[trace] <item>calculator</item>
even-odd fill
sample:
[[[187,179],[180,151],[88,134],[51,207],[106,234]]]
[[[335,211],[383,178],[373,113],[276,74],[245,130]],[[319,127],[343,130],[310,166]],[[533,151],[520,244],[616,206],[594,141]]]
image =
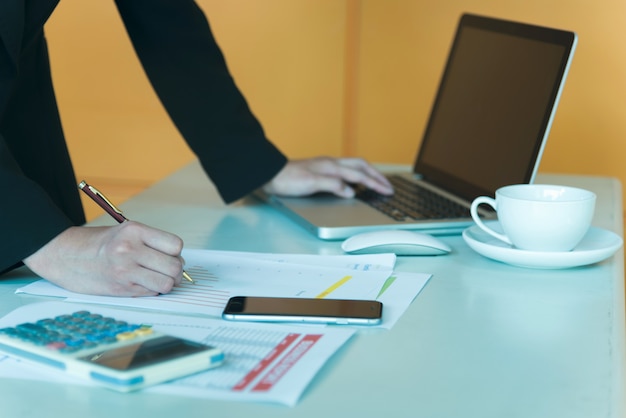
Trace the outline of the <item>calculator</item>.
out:
[[[38,320],[0,329],[0,351],[62,370],[69,374],[90,380],[117,391],[127,392],[195,373],[217,366],[223,362],[224,353],[215,347],[160,333],[148,325],[131,323],[88,311],[82,310],[76,312]]]

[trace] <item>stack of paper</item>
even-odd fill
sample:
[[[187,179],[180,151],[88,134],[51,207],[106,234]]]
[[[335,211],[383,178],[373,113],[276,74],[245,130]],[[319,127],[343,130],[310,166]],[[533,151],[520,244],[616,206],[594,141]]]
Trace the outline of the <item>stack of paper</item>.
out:
[[[17,293],[62,297],[73,305],[61,302],[28,305],[0,320],[0,327],[48,316],[53,312],[76,311],[75,303],[93,304],[132,308],[133,312],[117,309],[111,316],[126,316],[133,322],[148,322],[163,332],[219,346],[227,355],[227,363],[219,368],[147,390],[180,395],[295,404],[308,384],[331,355],[348,340],[358,327],[338,326],[330,327],[228,322],[220,319],[223,308],[231,296],[264,296],[351,299],[375,299],[383,302],[383,321],[378,327],[390,329],[405,311],[430,278],[430,274],[394,273],[395,254],[333,256],[193,250],[184,250],[185,270],[196,280],[194,284],[184,282],[170,293],[154,297],[129,298],[93,296],[69,292],[43,279],[18,289]],[[71,379],[61,374],[45,373],[14,359],[5,358],[0,363],[0,376],[50,380]],[[166,315],[162,312],[171,312],[179,315]],[[272,342],[260,344],[262,340]],[[24,371],[30,367],[30,374]]]

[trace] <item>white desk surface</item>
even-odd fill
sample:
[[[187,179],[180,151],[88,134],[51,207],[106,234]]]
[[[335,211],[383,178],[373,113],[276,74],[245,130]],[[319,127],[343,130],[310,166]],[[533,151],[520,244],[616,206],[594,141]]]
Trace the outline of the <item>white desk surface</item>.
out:
[[[514,267],[486,259],[467,247],[460,236],[443,237],[454,250],[451,255],[438,257],[400,257],[396,269],[434,274],[431,280],[392,330],[359,333],[327,363],[305,392],[297,407],[151,395],[146,393],[120,394],[107,390],[0,378],[0,416],[4,418],[25,417],[185,417],[272,417],[438,417],[619,418],[626,416],[624,290],[623,251],[597,265],[565,270],[537,270]],[[320,241],[275,211],[251,199],[226,207],[218,198],[216,192],[195,162],[123,204],[122,208],[130,218],[180,235],[188,248],[297,253],[341,254],[340,243]],[[593,225],[622,234],[621,183],[611,178],[543,175],[537,181],[579,186],[595,191],[599,198]],[[0,315],[21,305],[42,300],[33,296],[14,296],[14,290],[36,278],[23,269],[0,279]],[[100,217],[92,224],[112,224],[108,217]]]

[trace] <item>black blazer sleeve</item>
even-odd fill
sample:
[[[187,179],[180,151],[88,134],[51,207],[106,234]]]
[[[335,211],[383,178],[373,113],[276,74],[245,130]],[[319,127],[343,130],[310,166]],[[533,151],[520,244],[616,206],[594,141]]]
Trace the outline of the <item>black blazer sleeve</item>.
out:
[[[0,135],[0,192],[2,196],[0,200],[0,273],[22,264],[21,260],[32,254],[66,229],[75,224],[59,207],[49,194],[42,189],[40,185],[25,176],[16,163],[4,137]]]
[[[188,0],[116,0],[118,9],[143,67],[166,110],[226,202],[234,201],[266,183],[285,165],[286,158],[265,136],[263,129],[252,113],[229,73],[223,56],[215,41],[206,18],[194,1]]]
[[[73,169],[64,139],[51,80],[47,49],[42,27],[46,17],[53,9],[56,1],[41,1],[31,8],[25,8],[23,1],[7,0],[0,5],[0,273],[20,264],[22,260],[36,251],[70,226],[85,223]]]

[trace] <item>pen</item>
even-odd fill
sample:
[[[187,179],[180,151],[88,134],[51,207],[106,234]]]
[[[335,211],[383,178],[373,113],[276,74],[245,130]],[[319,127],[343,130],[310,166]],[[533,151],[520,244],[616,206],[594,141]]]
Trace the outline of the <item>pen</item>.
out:
[[[128,220],[123,214],[121,210],[120,210],[97,189],[95,187],[88,185],[84,180],[77,186],[103,209],[114,219],[119,223],[122,223]],[[183,278],[191,283],[195,283],[188,273],[183,270]]]

